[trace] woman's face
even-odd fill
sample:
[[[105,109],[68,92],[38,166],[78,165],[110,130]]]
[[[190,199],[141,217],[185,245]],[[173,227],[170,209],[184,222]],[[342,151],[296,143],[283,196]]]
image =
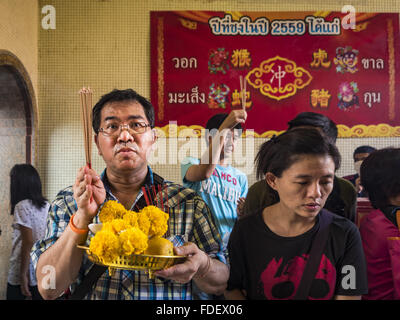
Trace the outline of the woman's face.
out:
[[[266,175],[267,182],[274,190],[278,192],[280,200],[280,204],[286,209],[293,212],[298,215],[307,218],[315,217],[324,206],[327,199],[333,188],[335,167],[333,159],[329,156],[301,155],[290,167],[283,172],[281,177],[279,178],[269,172]]]

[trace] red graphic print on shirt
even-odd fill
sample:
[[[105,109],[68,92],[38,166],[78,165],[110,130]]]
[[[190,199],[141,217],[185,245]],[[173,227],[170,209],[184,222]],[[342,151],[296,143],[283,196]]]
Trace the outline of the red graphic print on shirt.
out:
[[[303,254],[288,261],[286,265],[282,265],[283,261],[283,257],[277,261],[275,258],[271,260],[267,267],[262,273],[260,279],[263,285],[264,294],[267,299],[280,299],[285,300],[294,298],[302,276],[309,254]],[[319,268],[311,286],[309,300],[320,300],[331,299],[334,293],[336,278],[336,271],[334,267],[327,257],[323,254]]]

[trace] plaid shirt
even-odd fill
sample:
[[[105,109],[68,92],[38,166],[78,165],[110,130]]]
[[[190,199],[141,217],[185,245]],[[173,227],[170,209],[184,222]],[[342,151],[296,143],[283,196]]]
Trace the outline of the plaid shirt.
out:
[[[168,222],[169,226],[166,237],[173,242],[176,247],[188,241],[192,242],[212,257],[226,264],[226,260],[222,248],[222,242],[209,209],[200,196],[192,190],[164,180],[167,190],[163,203],[169,207],[170,217]],[[166,279],[160,278],[150,279],[145,271],[117,270],[110,276],[107,270],[98,280],[92,291],[87,294],[85,299],[119,299],[123,300],[142,299],[159,300],[192,299],[192,281],[182,284]],[[77,210],[77,205],[73,197],[72,187],[69,187],[58,193],[50,208],[47,223],[46,235],[44,239],[35,243],[31,253],[32,260],[35,270],[40,255],[55,243],[67,226],[71,217]],[[84,255],[82,263],[77,280],[70,287],[72,293],[94,264]],[[101,177],[106,190],[106,200],[117,200],[112,194],[108,185],[107,179],[104,171]],[[138,201],[145,195],[140,191],[131,210],[143,208],[143,201]],[[153,174],[149,166],[148,174],[145,181],[145,185],[154,185]],[[89,231],[87,246],[93,234]],[[94,218],[94,222],[99,223],[98,215]]]

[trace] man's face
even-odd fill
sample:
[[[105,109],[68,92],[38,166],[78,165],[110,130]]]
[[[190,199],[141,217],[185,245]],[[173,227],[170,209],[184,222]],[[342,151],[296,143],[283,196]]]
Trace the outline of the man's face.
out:
[[[224,145],[221,154],[221,158],[229,158],[231,157],[234,150],[237,142],[240,137],[240,134],[241,130],[235,129],[231,129],[227,134],[224,140]]]
[[[220,156],[220,160],[225,159],[227,159],[231,157],[237,143],[237,142],[241,135],[242,130],[240,129],[226,129],[224,130],[228,130],[228,131],[222,142],[222,147]],[[209,146],[212,142],[214,137],[217,135],[221,136],[223,134],[214,129],[212,130],[214,134],[213,136],[209,135],[208,138],[208,144]],[[215,140],[219,143],[219,139]],[[214,146],[212,147],[216,147],[218,146]]]
[[[105,135],[101,132],[95,136],[95,140],[99,153],[103,158],[106,163],[108,169],[118,172],[129,171],[137,169],[144,169],[147,165],[147,160],[155,140],[155,135],[153,130],[146,128],[146,131],[140,134],[131,131],[125,127],[115,135]],[[101,111],[101,115],[100,128],[106,128],[110,126],[117,127],[129,124],[132,128],[135,123],[149,124],[142,105],[137,102],[131,101],[123,101],[119,102],[113,102],[105,105]]]

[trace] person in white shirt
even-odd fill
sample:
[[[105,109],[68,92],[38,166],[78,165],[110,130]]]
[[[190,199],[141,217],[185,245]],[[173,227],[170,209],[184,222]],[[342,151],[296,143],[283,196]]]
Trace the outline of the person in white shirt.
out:
[[[13,222],[12,249],[10,259],[7,288],[7,300],[22,300],[29,298],[40,301],[41,297],[37,288],[37,284],[34,270],[31,263],[30,252],[34,243],[44,237],[46,228],[46,219],[49,208],[49,204],[42,194],[42,186],[39,174],[35,168],[29,164],[17,164],[10,170],[10,193],[11,215],[15,216]]]

